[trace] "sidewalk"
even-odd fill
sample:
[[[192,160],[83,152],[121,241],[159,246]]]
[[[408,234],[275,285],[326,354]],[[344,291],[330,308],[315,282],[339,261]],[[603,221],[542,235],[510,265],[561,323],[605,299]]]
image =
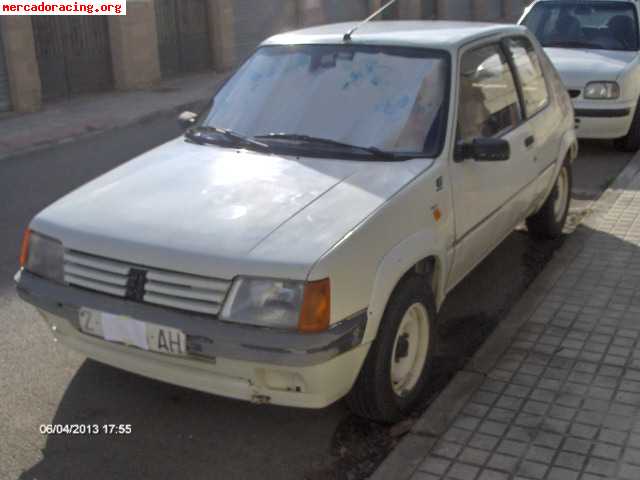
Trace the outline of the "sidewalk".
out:
[[[599,201],[593,205],[594,211],[567,241],[509,315],[476,354],[464,370],[460,371],[373,476],[372,480],[426,480],[447,479],[470,480],[536,479],[553,480],[640,479],[640,157],[639,153]]]
[[[91,95],[84,95],[46,105],[42,111],[26,114],[8,114],[0,116],[0,159],[23,152],[31,151],[104,131],[127,126],[161,114],[176,113],[194,106],[211,97],[215,87],[226,75],[213,72],[208,72],[165,80],[155,87],[145,90],[122,92],[110,92]]]

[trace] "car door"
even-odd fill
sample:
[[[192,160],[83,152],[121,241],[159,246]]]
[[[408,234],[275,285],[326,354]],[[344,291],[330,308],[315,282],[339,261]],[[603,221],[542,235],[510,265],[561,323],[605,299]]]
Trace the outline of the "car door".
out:
[[[532,162],[525,167],[531,170],[530,174],[536,182],[535,196],[543,195],[551,181],[558,155],[560,142],[563,131],[562,125],[563,119],[557,105],[551,102],[548,83],[545,77],[539,56],[530,40],[523,36],[506,38],[504,42],[505,48],[510,58],[521,92],[524,114],[531,131],[530,146],[532,153]]]
[[[478,138],[501,138],[510,143],[510,158],[505,161],[451,160],[450,165],[455,222],[454,258],[448,286],[452,288],[499,243],[509,234],[521,220],[530,203],[532,194],[529,187],[533,174],[530,166],[532,162],[531,127],[525,122],[519,92],[511,66],[500,41],[476,47],[470,47],[460,53],[458,80],[457,145],[470,142]]]

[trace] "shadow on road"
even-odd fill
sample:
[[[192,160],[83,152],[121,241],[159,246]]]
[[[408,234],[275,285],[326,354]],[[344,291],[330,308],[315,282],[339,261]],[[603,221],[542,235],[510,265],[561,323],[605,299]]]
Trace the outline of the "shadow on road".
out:
[[[111,436],[102,434],[94,436],[49,435],[41,462],[22,475],[23,480],[69,479],[164,478],[206,479],[286,478],[290,462],[313,465],[313,451],[327,451],[335,425],[345,414],[340,405],[321,411],[303,411],[269,406],[263,407],[225,399],[165,384],[114,369],[92,361],[85,361],[74,377],[60,403],[52,424],[131,424],[133,433],[126,436]],[[299,445],[316,444],[301,453]],[[288,458],[295,451],[296,459]]]
[[[52,435],[48,437],[41,461],[23,475],[20,480],[143,478],[236,479],[264,479],[266,474],[275,479],[328,479],[367,478],[398,440],[389,429],[350,416],[342,402],[322,411],[308,411],[250,404],[221,398],[161,383],[111,368],[92,361],[85,361],[67,388],[51,423],[64,425],[81,424],[132,424],[133,432],[130,436],[84,436]],[[443,307],[439,332],[441,340],[432,383],[421,409],[425,408],[484,340],[551,257],[560,242],[535,242],[524,231],[516,231],[466,279],[454,290]]]

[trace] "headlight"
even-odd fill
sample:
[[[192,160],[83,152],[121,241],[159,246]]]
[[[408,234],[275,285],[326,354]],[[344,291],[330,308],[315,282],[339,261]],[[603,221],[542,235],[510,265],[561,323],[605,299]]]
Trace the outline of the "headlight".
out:
[[[222,320],[250,325],[289,330],[298,330],[304,332],[319,332],[327,329],[329,325],[330,307],[330,295],[329,280],[308,283],[296,281],[244,277],[239,277],[234,283],[221,315]]]
[[[620,94],[620,89],[619,85],[615,82],[592,82],[586,85],[584,92],[584,97],[587,99],[615,99],[619,98]]]
[[[47,279],[61,283],[64,281],[63,262],[63,247],[61,242],[52,238],[27,230],[23,240],[21,256],[20,258],[21,266],[30,272]]]

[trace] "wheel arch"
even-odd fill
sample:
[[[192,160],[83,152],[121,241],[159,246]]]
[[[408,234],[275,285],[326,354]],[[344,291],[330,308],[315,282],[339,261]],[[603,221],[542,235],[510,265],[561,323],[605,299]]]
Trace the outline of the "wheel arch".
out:
[[[422,231],[415,234],[396,246],[382,259],[377,270],[369,305],[367,327],[364,337],[364,342],[372,342],[375,338],[387,304],[393,293],[407,276],[418,275],[423,277],[432,290],[437,310],[440,308],[445,296],[446,275],[448,271],[448,265],[446,251],[438,237],[442,238],[441,232],[429,231]],[[425,246],[432,247],[425,251]]]

